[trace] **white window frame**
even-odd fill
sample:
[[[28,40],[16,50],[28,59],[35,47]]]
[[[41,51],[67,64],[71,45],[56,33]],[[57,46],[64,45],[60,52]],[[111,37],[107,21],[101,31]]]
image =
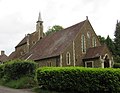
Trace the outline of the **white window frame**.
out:
[[[92,63],[92,69],[94,66],[94,61],[85,61],[85,67],[89,67],[87,65],[87,63]]]
[[[86,43],[85,36],[83,34],[81,37],[81,43],[82,53],[86,53]]]
[[[92,39],[92,46],[95,47],[96,47],[97,44],[96,39],[94,36]]]
[[[52,67],[52,62],[50,61],[47,62],[47,67]]]
[[[66,64],[69,65],[71,64],[71,60],[70,60],[70,52],[68,52],[66,53]],[[70,62],[68,63],[68,62]],[[69,60],[69,61],[68,60]]]
[[[87,36],[90,40],[90,32],[88,30],[87,35]]]

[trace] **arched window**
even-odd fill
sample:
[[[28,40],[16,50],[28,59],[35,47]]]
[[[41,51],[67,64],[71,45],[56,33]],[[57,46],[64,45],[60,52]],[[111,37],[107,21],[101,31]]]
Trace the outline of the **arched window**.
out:
[[[82,53],[85,53],[86,51],[86,45],[85,36],[83,34],[81,37],[81,43]]]
[[[90,48],[91,47],[91,43],[90,36],[90,32],[87,32],[87,44]]]
[[[66,54],[66,61],[67,65],[70,65],[71,61],[70,63],[70,53],[68,51]]]
[[[92,42],[93,47],[96,47],[96,39],[97,38],[93,37]]]

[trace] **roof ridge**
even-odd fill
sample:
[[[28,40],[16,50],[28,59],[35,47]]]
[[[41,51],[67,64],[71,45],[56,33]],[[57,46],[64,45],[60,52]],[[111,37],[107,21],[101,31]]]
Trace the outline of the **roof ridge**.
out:
[[[83,21],[68,27],[62,30],[56,32],[44,37],[40,40],[32,47],[31,48],[29,52],[25,54],[27,56],[23,56],[24,59],[28,58],[29,55],[34,53],[35,54],[31,56],[31,59],[37,60],[47,57],[47,58],[50,57],[55,56],[59,54],[59,55],[63,52],[66,47],[68,47],[71,42],[71,40],[72,42],[80,30],[78,29],[82,29],[81,28],[86,20]]]
[[[63,30],[71,28],[82,23],[83,22],[87,21],[85,20],[83,21],[82,21],[73,25],[69,26],[64,29]]]

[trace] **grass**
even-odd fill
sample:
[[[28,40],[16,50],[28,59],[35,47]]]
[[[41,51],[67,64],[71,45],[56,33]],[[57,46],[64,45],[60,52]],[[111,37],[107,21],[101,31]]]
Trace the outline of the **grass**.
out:
[[[7,82],[5,82],[5,81],[1,79],[0,82],[1,85],[6,86],[11,88],[20,89],[31,88],[37,85],[34,79],[30,77],[24,76],[26,77],[23,77],[17,80],[11,80]]]

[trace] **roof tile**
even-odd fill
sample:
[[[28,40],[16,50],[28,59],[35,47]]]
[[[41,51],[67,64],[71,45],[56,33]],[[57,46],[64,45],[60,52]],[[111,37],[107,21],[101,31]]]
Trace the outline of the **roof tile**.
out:
[[[104,55],[104,53],[106,46],[104,45],[100,46],[94,47],[88,49],[84,58],[85,59],[94,58],[99,57],[103,55]]]
[[[62,30],[49,35],[44,37],[44,38],[37,42],[35,46],[33,47],[32,48],[30,52],[23,57],[24,59],[28,58],[32,53],[32,55],[29,59],[35,60],[39,60],[41,59],[57,56],[61,54],[59,53],[62,53],[65,48],[73,41],[77,34],[80,30],[84,24],[86,22],[84,21],[83,21],[79,23],[67,28]]]

